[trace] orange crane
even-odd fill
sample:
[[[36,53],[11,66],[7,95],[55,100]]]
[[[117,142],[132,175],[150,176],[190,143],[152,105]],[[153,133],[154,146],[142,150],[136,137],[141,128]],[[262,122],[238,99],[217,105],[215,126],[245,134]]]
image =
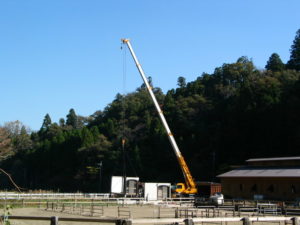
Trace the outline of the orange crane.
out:
[[[123,44],[126,44],[132,56],[140,74],[152,99],[157,111],[159,116],[168,135],[168,138],[171,144],[183,174],[184,175],[185,183],[177,183],[175,191],[177,192],[175,193],[186,195],[190,195],[197,194],[197,189],[196,184],[188,167],[178,147],[174,137],[163,114],[163,112],[160,107],[152,90],[152,88],[149,83],[139,62],[134,52],[130,43],[129,39],[122,39]]]

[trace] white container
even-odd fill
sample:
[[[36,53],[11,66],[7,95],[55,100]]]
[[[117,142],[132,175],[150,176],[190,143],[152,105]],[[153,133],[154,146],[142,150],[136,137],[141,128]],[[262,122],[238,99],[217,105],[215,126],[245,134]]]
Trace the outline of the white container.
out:
[[[123,193],[124,187],[123,189],[124,183],[124,177],[120,176],[112,176],[111,181],[111,193],[114,194],[123,194]],[[139,181],[139,177],[126,177],[126,183],[128,183],[128,182],[133,180],[138,182]],[[128,190],[128,187],[127,188]]]
[[[172,196],[171,195],[171,184],[169,183],[145,183],[144,188],[144,197],[146,201],[151,201],[158,200]]]
[[[112,176],[111,181],[111,193],[119,194],[123,193],[123,182],[124,184],[123,179],[124,181],[123,177],[119,176]]]

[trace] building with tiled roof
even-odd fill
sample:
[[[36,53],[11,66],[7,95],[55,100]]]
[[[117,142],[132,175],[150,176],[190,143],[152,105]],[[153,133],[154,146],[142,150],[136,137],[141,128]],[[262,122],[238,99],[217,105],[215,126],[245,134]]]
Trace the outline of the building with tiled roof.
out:
[[[248,199],[261,198],[273,200],[294,200],[300,197],[300,157],[283,157],[279,158],[266,158],[250,159],[246,161],[246,165],[217,176],[221,179],[223,194],[226,196],[231,198]]]

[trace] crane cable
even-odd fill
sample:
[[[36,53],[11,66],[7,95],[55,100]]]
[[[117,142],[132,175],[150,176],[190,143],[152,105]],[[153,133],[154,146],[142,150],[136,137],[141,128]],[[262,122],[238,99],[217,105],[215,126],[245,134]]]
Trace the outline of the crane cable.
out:
[[[126,158],[135,176],[137,176],[137,173],[133,165],[132,164],[131,160],[127,153],[125,147],[126,143],[125,132],[126,134],[125,128],[125,124],[126,124],[125,120],[125,116],[126,112],[125,105],[126,85],[127,81],[127,49],[124,43],[121,43],[121,50],[123,50],[123,86],[122,103],[122,111],[121,115],[122,127],[122,136],[121,140],[123,157],[123,176],[126,177]],[[124,48],[122,47],[125,46]]]
[[[123,92],[121,100],[122,109],[121,116],[122,126],[121,143],[122,147],[123,163],[123,177],[125,178],[124,181],[124,188],[126,184],[126,159],[125,146],[126,142],[125,135],[125,103],[126,85],[126,79],[127,65],[126,60],[127,56],[127,52],[126,48],[123,49],[123,45],[121,42],[121,50],[123,50],[123,73]],[[126,193],[124,189],[124,194]]]

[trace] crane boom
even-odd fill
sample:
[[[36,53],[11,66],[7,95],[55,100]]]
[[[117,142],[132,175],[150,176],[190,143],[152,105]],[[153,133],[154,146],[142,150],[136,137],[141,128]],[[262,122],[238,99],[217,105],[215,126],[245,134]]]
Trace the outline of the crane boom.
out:
[[[163,112],[160,107],[152,90],[152,88],[148,81],[140,64],[134,52],[130,43],[129,39],[122,39],[123,44],[126,44],[132,56],[140,74],[153,101],[160,118],[166,131],[170,142],[178,161],[185,179],[186,184],[186,188],[182,191],[185,194],[193,194],[197,193],[197,190],[196,185],[189,169],[178,147],[174,137],[163,114]]]

